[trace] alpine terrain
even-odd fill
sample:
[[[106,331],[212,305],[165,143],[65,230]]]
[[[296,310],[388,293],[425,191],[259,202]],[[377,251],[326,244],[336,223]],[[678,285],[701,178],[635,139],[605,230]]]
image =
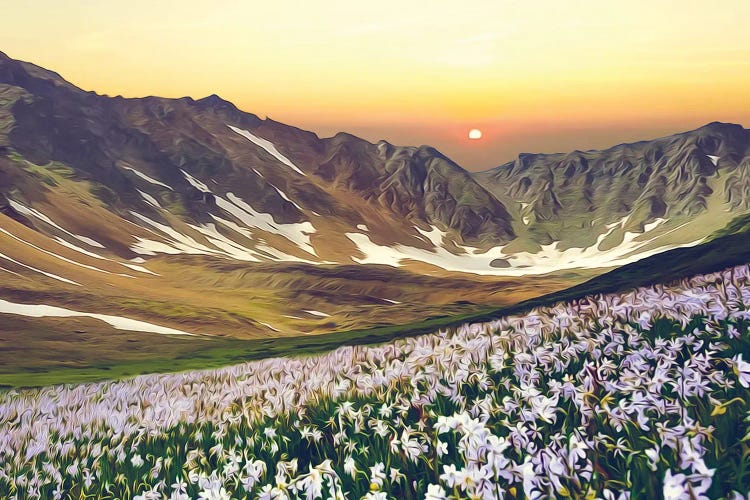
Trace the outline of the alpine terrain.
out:
[[[232,339],[253,339],[256,353],[274,352],[288,338],[357,331],[374,338],[396,325],[424,321],[437,326],[443,317],[480,314],[563,289],[613,269],[671,249],[698,245],[750,209],[750,132],[739,125],[713,123],[687,133],[603,150],[544,155],[526,154],[486,172],[470,173],[434,148],[397,146],[384,141],[374,144],[344,132],[328,138],[245,112],[215,95],[199,99],[136,98],[110,97],[79,89],[54,72],[0,54],[0,365],[8,372],[63,368],[99,369],[115,360],[134,363],[133,372],[149,370],[151,361],[169,359],[173,366],[205,349],[227,349],[205,357],[207,365],[237,348]]]

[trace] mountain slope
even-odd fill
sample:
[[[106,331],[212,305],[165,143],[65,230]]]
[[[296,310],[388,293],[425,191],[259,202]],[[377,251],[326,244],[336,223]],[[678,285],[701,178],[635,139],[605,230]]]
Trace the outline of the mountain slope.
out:
[[[436,224],[463,241],[508,240],[513,237],[505,208],[460,167],[433,149],[397,147],[383,142],[376,145],[343,133],[324,140],[309,132],[243,112],[215,95],[202,99],[112,98],[77,89],[57,74],[0,54],[0,273],[3,277],[0,313],[19,313],[24,305],[53,305],[57,314],[105,314],[126,320],[140,320],[142,332],[175,331],[216,336],[255,337],[301,335],[411,321],[437,313],[461,314],[514,301],[569,284],[569,280],[472,279],[443,272],[434,266],[405,265],[412,271],[361,265],[368,258],[352,239],[389,248],[399,245],[431,255]],[[119,332],[116,326],[91,319],[15,318],[5,324],[4,333],[22,336],[43,324],[56,340],[75,330],[90,343]]]
[[[237,110],[233,105],[213,95],[202,100],[149,98],[139,99],[110,98],[79,90],[52,74],[2,56],[0,60],[4,123],[0,144],[36,166],[55,164],[71,169],[70,180],[89,182],[94,201],[105,204],[108,210],[141,226],[144,222],[132,211],[158,222],[167,222],[161,206],[197,225],[216,224],[219,216],[220,231],[235,242],[244,236],[232,228],[243,216],[255,219],[256,229],[272,239],[273,252],[259,247],[257,241],[242,241],[240,246],[249,248],[247,260],[340,260],[358,253],[353,243],[342,237],[334,239],[336,245],[327,246],[329,233],[315,241],[317,233],[358,232],[357,225],[372,228],[380,244],[400,242],[425,247],[425,239],[413,226],[429,231],[433,224],[455,232],[463,241],[509,241],[513,235],[504,206],[471,179],[465,171],[431,148],[399,148],[383,142],[375,145],[344,133],[328,139]],[[137,252],[129,241],[109,241],[123,257]],[[204,244],[206,240],[187,230],[192,238]],[[21,176],[11,174],[10,184],[18,183]],[[33,194],[23,193],[28,202]]]
[[[694,245],[748,209],[748,133],[739,126],[713,124],[693,132],[599,152],[527,156],[487,173],[471,174],[433,148],[395,146],[383,141],[373,144],[345,133],[327,138],[245,112],[214,95],[199,100],[109,97],[81,90],[50,71],[0,54],[0,267],[4,318],[13,315],[13,333],[21,337],[43,323],[60,338],[77,329],[89,343],[137,327],[143,335],[167,331],[201,335],[258,338],[304,335],[406,323],[437,315],[478,313],[565,288],[610,269],[676,247]],[[44,306],[66,319],[29,318],[27,306]]]
[[[567,289],[500,308],[456,316],[442,315],[414,323],[310,336],[284,337],[273,339],[238,340],[229,338],[215,339],[209,344],[202,340],[181,336],[163,337],[159,343],[148,342],[149,337],[133,333],[103,336],[98,340],[107,347],[99,350],[81,349],[91,331],[79,331],[72,341],[60,342],[61,331],[75,327],[91,327],[90,322],[79,320],[75,323],[61,325],[46,318],[37,319],[31,324],[24,324],[22,317],[8,316],[3,336],[16,342],[7,342],[0,351],[0,386],[25,387],[116,378],[140,374],[216,367],[263,358],[321,352],[343,345],[360,345],[384,342],[408,336],[432,333],[488,321],[513,314],[527,314],[538,308],[609,293],[629,293],[640,287],[652,286],[663,287],[697,275],[718,272],[750,262],[750,240],[749,217],[737,218],[707,241],[694,247],[674,249],[619,268]],[[35,335],[36,342],[24,345],[23,337]],[[132,348],[142,343],[151,346],[147,351]],[[351,268],[350,273],[359,273],[359,269]]]
[[[522,154],[515,161],[473,176],[484,186],[507,205],[523,222],[514,226],[523,240],[541,245],[557,242],[560,249],[597,245],[601,251],[620,245],[627,232],[642,232],[651,225],[680,233],[676,239],[686,243],[692,237],[704,237],[732,218],[733,214],[746,212],[750,207],[750,131],[734,124],[712,123],[696,130],[651,141],[620,145],[603,151],[577,151],[567,154],[534,155]]]

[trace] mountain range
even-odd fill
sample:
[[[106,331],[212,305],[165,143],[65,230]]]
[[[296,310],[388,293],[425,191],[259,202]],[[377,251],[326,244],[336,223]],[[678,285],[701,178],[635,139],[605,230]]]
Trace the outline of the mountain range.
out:
[[[469,172],[431,146],[397,146],[384,141],[373,143],[343,132],[328,138],[246,112],[215,95],[199,99],[109,97],[77,88],[57,73],[0,55],[0,313],[14,312],[3,328],[16,341],[36,331],[41,352],[77,331],[78,339],[100,342],[111,357],[127,348],[127,334],[136,344],[159,333],[256,338],[291,336],[387,325],[505,305],[568,287],[621,265],[679,247],[695,246],[750,209],[750,132],[739,125],[715,122],[687,133],[595,151],[576,151],[565,154],[520,154],[517,159],[484,172]],[[23,305],[50,306],[51,311],[30,318]],[[113,340],[113,330],[130,332]]]

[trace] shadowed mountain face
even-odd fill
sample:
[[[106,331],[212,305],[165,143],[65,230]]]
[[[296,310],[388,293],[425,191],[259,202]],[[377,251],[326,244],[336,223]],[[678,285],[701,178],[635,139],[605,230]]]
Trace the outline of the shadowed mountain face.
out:
[[[0,274],[0,314],[19,308],[2,302],[55,305],[70,311],[107,314],[150,322],[182,331],[235,336],[297,335],[406,322],[439,314],[469,313],[550,292],[615,267],[673,248],[694,244],[750,209],[750,137],[741,126],[715,123],[692,132],[606,150],[554,155],[520,155],[518,160],[486,172],[471,174],[430,146],[400,147],[383,141],[373,144],[343,132],[329,138],[243,112],[215,95],[200,99],[114,98],[83,91],[50,71],[0,55]],[[45,331],[78,329],[90,332],[97,317],[49,326]],[[31,320],[15,318],[15,333],[24,334]]]

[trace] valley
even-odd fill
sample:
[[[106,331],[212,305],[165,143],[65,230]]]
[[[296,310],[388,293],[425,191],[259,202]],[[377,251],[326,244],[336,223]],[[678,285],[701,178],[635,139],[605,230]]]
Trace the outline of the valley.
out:
[[[385,340],[399,332],[423,331],[424,323],[434,328],[501,311],[540,297],[552,297],[611,270],[677,249],[696,247],[749,210],[750,133],[738,125],[714,123],[693,131],[605,150],[552,155],[521,154],[516,160],[485,172],[469,172],[431,146],[398,146],[382,141],[374,144],[343,132],[329,138],[244,112],[215,95],[200,99],[108,97],[79,89],[54,72],[0,55],[0,341],[0,382],[15,385],[27,374],[47,381],[64,372],[84,378],[198,367],[202,361],[210,366],[275,353],[360,339]]]

